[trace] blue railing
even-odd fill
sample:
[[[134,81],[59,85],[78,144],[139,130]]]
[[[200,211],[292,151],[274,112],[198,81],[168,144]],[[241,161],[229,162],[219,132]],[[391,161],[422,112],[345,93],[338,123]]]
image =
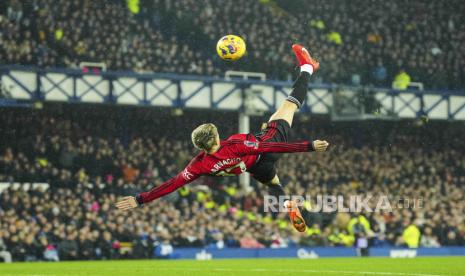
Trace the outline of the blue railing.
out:
[[[90,74],[74,69],[45,69],[33,67],[17,66],[0,66],[0,76],[3,94],[9,95],[13,99],[29,101],[56,101],[125,104],[152,106],[165,106],[185,108],[204,108],[242,110],[248,105],[252,105],[255,109],[265,111],[272,111],[280,104],[290,91],[292,83],[287,81],[231,80],[215,77],[158,73],[154,74],[140,74],[132,72],[102,72],[98,74]],[[355,94],[362,90],[374,96],[381,109],[400,118],[411,118],[427,116],[433,119],[465,120],[465,92],[457,91],[442,91],[396,90],[385,88],[360,87],[330,84],[309,84],[308,100],[302,111],[311,113],[332,114],[335,91],[348,91]],[[245,97],[248,91],[255,91],[253,99]]]

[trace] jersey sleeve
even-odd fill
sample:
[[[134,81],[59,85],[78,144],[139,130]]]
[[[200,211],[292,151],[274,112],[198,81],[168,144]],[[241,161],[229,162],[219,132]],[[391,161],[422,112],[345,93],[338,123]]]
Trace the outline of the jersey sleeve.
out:
[[[311,141],[305,141],[289,143],[285,142],[262,142],[258,141],[238,140],[233,142],[234,149],[238,155],[249,155],[267,153],[282,153],[303,152],[307,152],[314,151],[313,144]]]
[[[165,182],[158,186],[157,186],[146,192],[143,192],[137,195],[136,194],[136,199],[139,204],[142,204],[150,202],[165,195],[173,192],[183,186],[195,180],[201,176],[199,168],[200,163],[192,161],[183,171],[179,173],[174,177]]]

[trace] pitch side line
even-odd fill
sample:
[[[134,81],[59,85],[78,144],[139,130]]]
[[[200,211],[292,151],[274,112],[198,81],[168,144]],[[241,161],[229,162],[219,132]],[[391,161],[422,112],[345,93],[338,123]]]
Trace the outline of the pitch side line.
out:
[[[273,272],[296,273],[319,273],[342,274],[351,274],[374,275],[381,275],[404,276],[446,276],[441,274],[432,274],[412,273],[390,272],[384,272],[362,271],[347,271],[325,270],[314,270],[300,269],[302,270],[294,269],[263,269],[259,268],[255,269],[239,269],[217,268],[213,268],[211,269],[207,268],[203,269],[191,268],[175,268],[167,267],[165,268],[161,267],[157,267],[156,270],[167,270],[167,271],[171,270],[182,271],[207,271],[230,272],[254,272],[258,273],[263,272]]]

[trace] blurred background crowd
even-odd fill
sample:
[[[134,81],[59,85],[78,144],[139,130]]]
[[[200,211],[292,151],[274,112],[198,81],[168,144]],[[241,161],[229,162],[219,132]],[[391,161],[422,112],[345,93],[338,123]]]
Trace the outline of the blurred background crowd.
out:
[[[294,125],[294,139],[327,139],[332,145],[328,153],[286,154],[280,159],[278,169],[280,178],[289,195],[311,195],[313,200],[317,195],[388,195],[393,210],[373,213],[365,212],[346,214],[312,212],[316,206],[314,200],[304,205],[304,213],[309,225],[307,233],[297,233],[288,222],[287,215],[263,212],[263,198],[268,189],[253,181],[249,191],[240,188],[237,178],[204,177],[162,199],[130,212],[117,211],[113,205],[119,197],[135,194],[159,184],[181,171],[195,152],[189,138],[191,128],[214,119],[223,139],[237,131],[235,112],[160,110],[145,108],[101,106],[97,109],[90,105],[47,104],[43,109],[4,109],[0,118],[1,141],[0,146],[0,183],[28,182],[49,183],[48,189],[27,186],[10,187],[0,192],[0,258],[20,261],[167,257],[174,256],[177,247],[217,248],[238,247],[244,248],[314,246],[357,246],[360,239],[368,239],[370,246],[437,247],[451,245],[465,245],[465,150],[463,146],[464,123],[411,121],[403,122],[330,122],[325,118],[298,116]],[[251,118],[256,131],[267,116]]]
[[[37,65],[41,67],[67,67],[76,68],[81,61],[104,62],[110,70],[196,74],[220,76],[228,69],[239,69],[243,71],[265,72],[270,79],[289,79],[293,72],[294,59],[289,46],[295,42],[303,43],[323,62],[319,75],[313,80],[317,82],[390,86],[393,80],[406,80],[424,83],[428,89],[464,89],[465,47],[465,28],[463,18],[465,7],[461,0],[413,1],[392,0],[388,1],[374,0],[334,1],[316,0],[312,1],[256,0],[221,1],[213,0],[108,0],[104,1],[76,0],[7,0],[0,3],[0,62],[4,64]],[[215,42],[225,34],[236,34],[244,37],[248,47],[248,56],[235,64],[226,64],[217,57],[215,51]]]
[[[130,212],[116,211],[114,204],[118,198],[147,190],[177,174],[197,152],[190,142],[190,130],[202,123],[215,121],[223,139],[237,131],[237,113],[154,108],[56,104],[47,103],[44,108],[30,109],[5,108],[0,111],[0,259],[18,261],[174,257],[178,247],[207,248],[280,248],[306,246],[364,247],[364,240],[371,247],[397,246],[414,248],[419,247],[465,246],[465,149],[463,145],[464,123],[415,121],[379,122],[331,122],[325,117],[297,116],[293,139],[327,139],[331,144],[330,151],[322,154],[286,154],[280,159],[278,172],[287,194],[312,196],[302,208],[309,227],[304,234],[298,233],[290,226],[286,214],[264,212],[264,199],[267,189],[254,181],[247,190],[240,186],[237,178],[204,177],[164,198]],[[110,70],[144,73],[174,73],[213,76],[222,76],[226,70],[265,72],[269,79],[290,80],[295,72],[291,43],[303,43],[322,63],[320,71],[312,78],[312,82],[378,86],[385,87],[397,83],[422,82],[429,89],[464,90],[465,86],[465,5],[459,0],[420,1],[340,0],[239,0],[235,1],[201,0],[0,0],[0,65],[30,65],[45,68],[79,68],[79,62],[102,62]],[[317,195],[388,197],[392,210],[377,212],[362,211],[350,213],[317,212]],[[225,63],[215,54],[216,41],[225,34],[238,34],[247,41],[248,55],[236,63]],[[268,116],[256,116],[251,119],[256,132]],[[13,185],[9,183],[42,183],[46,185]],[[368,203],[373,209],[378,202],[374,200]],[[395,86],[404,90],[408,85]]]

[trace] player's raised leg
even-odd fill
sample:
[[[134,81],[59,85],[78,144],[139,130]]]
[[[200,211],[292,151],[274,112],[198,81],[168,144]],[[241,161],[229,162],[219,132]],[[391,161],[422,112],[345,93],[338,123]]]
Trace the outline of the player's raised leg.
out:
[[[300,68],[300,73],[293,86],[293,90],[285,101],[281,105],[274,114],[270,117],[269,121],[277,120],[282,119],[288,122],[291,127],[292,125],[293,118],[296,110],[301,107],[306,98],[307,92],[308,83],[311,75],[319,68],[319,63],[312,58],[309,53],[305,48],[298,44],[294,44],[292,48],[299,64]]]
[[[319,67],[319,63],[312,58],[307,50],[300,45],[294,44],[292,48],[297,59],[300,69],[300,74],[293,85],[293,89],[288,97],[281,105],[275,113],[270,117],[269,122],[279,120],[284,120],[290,125],[286,127],[292,127],[293,118],[296,110],[301,107],[305,100],[306,99],[308,84],[310,77]],[[296,203],[291,200],[287,200],[284,207],[286,208],[294,228],[300,232],[304,232],[306,229],[306,225],[304,220]],[[280,183],[278,176],[275,174],[273,179],[263,183],[268,186],[269,194],[278,198],[285,195],[284,189]],[[285,135],[284,140],[285,142],[287,139],[287,135]],[[266,128],[266,125],[261,128]]]

